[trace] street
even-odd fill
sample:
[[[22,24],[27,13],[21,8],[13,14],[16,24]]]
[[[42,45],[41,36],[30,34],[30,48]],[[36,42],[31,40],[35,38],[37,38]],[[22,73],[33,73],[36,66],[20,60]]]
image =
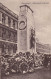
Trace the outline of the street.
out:
[[[35,70],[33,73],[21,74],[12,74],[8,76],[2,76],[2,78],[0,79],[51,79],[51,71],[47,69],[39,69]]]

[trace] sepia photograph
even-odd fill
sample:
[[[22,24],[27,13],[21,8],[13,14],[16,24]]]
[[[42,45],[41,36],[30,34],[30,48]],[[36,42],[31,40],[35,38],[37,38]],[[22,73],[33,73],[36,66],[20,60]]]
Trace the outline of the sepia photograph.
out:
[[[0,79],[51,79],[51,1],[49,0],[0,0]]]

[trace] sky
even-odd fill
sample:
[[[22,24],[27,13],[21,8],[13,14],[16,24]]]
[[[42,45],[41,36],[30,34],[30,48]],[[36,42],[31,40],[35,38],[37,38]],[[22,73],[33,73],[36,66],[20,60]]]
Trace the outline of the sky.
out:
[[[0,2],[4,4],[4,5],[15,13],[19,15],[19,10],[20,10],[19,6],[23,4],[21,3],[28,3],[28,4],[34,12],[34,22],[36,29],[36,38],[38,38],[41,43],[47,44],[51,44],[51,0],[0,0]]]

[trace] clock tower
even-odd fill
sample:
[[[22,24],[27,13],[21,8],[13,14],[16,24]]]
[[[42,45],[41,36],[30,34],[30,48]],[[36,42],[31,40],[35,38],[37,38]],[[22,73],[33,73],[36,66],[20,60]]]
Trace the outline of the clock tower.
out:
[[[20,7],[19,18],[18,22],[19,20],[18,25],[18,51],[20,52],[24,52],[22,53],[32,50],[31,43],[30,39],[31,41],[31,29],[34,29],[33,18],[32,13],[33,15],[33,13],[32,9],[28,6],[27,5],[23,5],[21,6]],[[34,39],[34,41],[35,41],[35,40]],[[34,48],[34,47],[33,46],[33,48]]]

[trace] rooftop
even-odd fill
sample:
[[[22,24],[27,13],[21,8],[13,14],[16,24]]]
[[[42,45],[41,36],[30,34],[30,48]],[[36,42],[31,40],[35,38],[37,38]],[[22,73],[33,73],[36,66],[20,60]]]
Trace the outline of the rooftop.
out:
[[[1,3],[0,4],[0,8],[4,10],[8,13],[15,17],[16,18],[18,18],[18,15],[16,14],[5,6]]]

